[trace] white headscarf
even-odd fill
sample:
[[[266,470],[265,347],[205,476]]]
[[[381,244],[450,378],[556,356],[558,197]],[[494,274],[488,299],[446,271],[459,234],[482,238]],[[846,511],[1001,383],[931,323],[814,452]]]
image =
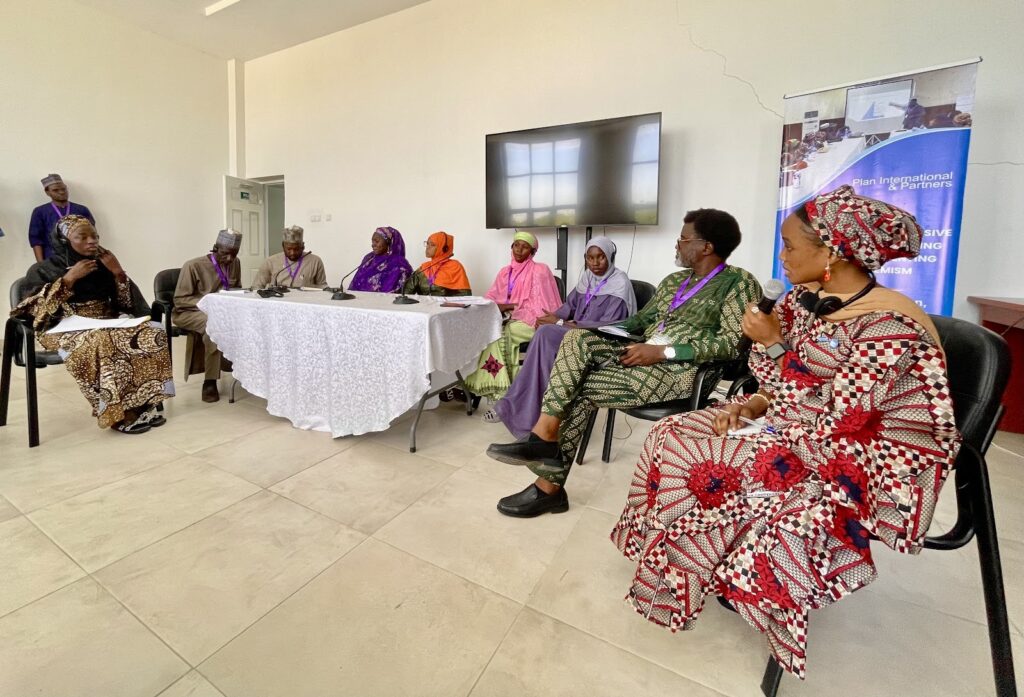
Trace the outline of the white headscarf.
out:
[[[596,292],[595,296],[612,295],[620,298],[627,304],[628,316],[637,313],[637,305],[634,292],[629,278],[625,272],[615,267],[613,260],[615,248],[614,244],[608,237],[595,237],[588,242],[585,253],[595,247],[600,249],[608,260],[608,268],[603,276],[597,276],[585,265],[582,273],[575,289],[579,294],[584,295],[590,290],[600,287]]]

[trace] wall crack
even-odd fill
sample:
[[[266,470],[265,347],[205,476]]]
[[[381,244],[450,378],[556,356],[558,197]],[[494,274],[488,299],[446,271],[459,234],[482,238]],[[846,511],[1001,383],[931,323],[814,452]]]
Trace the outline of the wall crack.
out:
[[[741,76],[733,73],[728,72],[728,59],[726,55],[715,49],[703,45],[696,41],[694,37],[691,25],[685,23],[680,20],[680,9],[678,0],[677,1],[677,23],[686,30],[688,39],[690,44],[702,52],[713,55],[721,59],[722,63],[722,76],[736,81],[748,87],[755,99],[763,110],[775,116],[784,121],[784,115],[768,106],[763,100],[754,84]]]

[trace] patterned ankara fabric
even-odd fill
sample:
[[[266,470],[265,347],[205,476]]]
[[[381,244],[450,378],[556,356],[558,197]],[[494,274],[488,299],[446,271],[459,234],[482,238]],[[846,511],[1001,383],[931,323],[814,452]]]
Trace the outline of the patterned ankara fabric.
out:
[[[743,269],[728,266],[686,303],[670,314],[668,309],[678,288],[693,272],[689,271],[675,272],[662,281],[648,305],[621,325],[650,339],[658,330],[659,323],[664,319],[667,323],[663,334],[676,349],[679,360],[641,367],[626,367],[616,362],[598,370],[599,365],[620,352],[625,344],[604,339],[590,331],[574,330],[567,333],[560,346],[541,405],[542,413],[562,418],[559,435],[562,462],[558,465],[537,463],[533,473],[557,484],[564,483],[591,413],[598,408],[628,408],[690,396],[697,363],[734,357],[741,334],[741,321],[746,306],[760,297],[761,289],[755,278]]]
[[[666,322],[664,334],[676,349],[677,358],[701,362],[735,357],[736,346],[742,334],[741,321],[746,305],[761,299],[761,287],[755,278],[744,269],[728,266],[708,283],[702,290],[674,312],[668,312],[675,294],[684,281],[696,282],[700,279],[690,270],[679,271],[669,275],[659,285],[649,303],[637,313],[619,325],[634,334],[641,334],[649,341],[657,333],[661,320]]]
[[[819,196],[806,204],[810,225],[829,249],[842,258],[854,260],[866,269],[877,270],[888,261],[898,258],[913,258],[918,255],[923,232],[913,215],[891,204],[857,195],[851,186],[843,185],[833,191]]]
[[[520,371],[520,345],[533,339],[536,330],[526,323],[513,319],[503,327],[502,336],[490,344],[481,352],[476,370],[465,379],[466,387],[475,395],[495,399],[504,395]]]
[[[787,295],[777,308],[785,338],[792,347],[781,368],[756,344],[749,363],[764,389],[775,395],[765,419],[776,433],[720,437],[713,431],[714,408],[659,420],[647,437],[621,518],[611,534],[612,542],[638,566],[627,600],[639,614],[674,631],[693,628],[709,593],[724,596],[752,626],[765,634],[772,652],[783,668],[804,678],[809,610],[830,605],[872,581],[876,574],[869,545],[872,536],[898,552],[919,553],[941,486],[960,447],[942,351],[921,324],[897,312],[874,312],[839,323],[813,317],[797,301],[799,287]]]
[[[174,389],[166,333],[157,323],[146,323],[135,328],[99,329],[51,334],[40,331],[35,337],[44,348],[60,352],[65,366],[92,407],[92,412],[100,428],[108,428],[125,420],[125,410],[143,411],[174,395]],[[56,323],[61,318],[72,315],[94,318],[114,318],[121,312],[131,312],[136,305],[130,281],[117,284],[116,297],[109,300],[90,300],[76,304],[73,289],[68,289],[59,279],[44,286],[39,292],[23,301],[12,313],[30,315],[34,318],[34,325],[41,330]]]

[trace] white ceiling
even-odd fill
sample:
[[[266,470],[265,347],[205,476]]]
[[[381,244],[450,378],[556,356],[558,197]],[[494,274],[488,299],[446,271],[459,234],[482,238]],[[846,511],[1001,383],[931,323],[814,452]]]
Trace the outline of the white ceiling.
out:
[[[139,27],[174,41],[223,58],[252,59],[357,25],[422,3],[428,0],[242,0],[208,17],[203,10],[217,0],[77,0],[83,4],[113,15]]]

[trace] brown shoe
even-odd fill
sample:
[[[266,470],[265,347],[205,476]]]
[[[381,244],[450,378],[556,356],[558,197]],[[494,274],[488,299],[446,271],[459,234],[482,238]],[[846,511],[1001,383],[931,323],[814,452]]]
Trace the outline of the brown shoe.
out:
[[[217,386],[217,380],[205,380],[202,389],[202,399],[204,402],[211,403],[218,402],[220,398]]]

